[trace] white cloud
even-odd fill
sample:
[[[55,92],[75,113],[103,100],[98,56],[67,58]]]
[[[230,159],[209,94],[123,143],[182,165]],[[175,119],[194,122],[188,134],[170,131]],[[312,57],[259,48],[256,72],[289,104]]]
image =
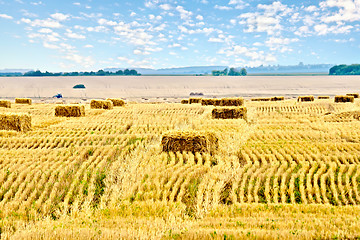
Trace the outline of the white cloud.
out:
[[[83,39],[87,38],[85,36],[80,34],[74,33],[70,30],[67,30],[67,32],[65,34],[67,37],[75,39]]]
[[[242,9],[249,5],[250,4],[248,4],[241,0],[230,0],[228,4],[231,5],[235,5],[235,9]]]
[[[86,68],[88,68],[92,67],[95,63],[94,59],[90,56],[85,57],[78,54],[70,53],[72,54],[68,54],[63,57],[65,59],[76,63]]]
[[[74,2],[73,5],[79,6],[82,5],[78,2]]]
[[[52,49],[59,49],[60,47],[56,45],[50,44],[46,42],[44,42],[43,45],[45,48]]]
[[[233,7],[225,6],[215,5],[214,7],[215,9],[224,10],[231,10],[232,8]]]
[[[318,8],[316,6],[312,5],[310,6],[309,6],[303,9],[306,11],[309,12],[314,12],[318,10]]]
[[[37,32],[42,33],[48,33],[46,34],[51,33],[54,31],[48,28],[43,28],[41,29]]]
[[[134,12],[131,12],[130,15],[132,17],[138,15]]]
[[[84,48],[94,48],[94,46],[90,44],[86,44],[88,45],[84,45]]]
[[[202,21],[204,19],[203,16],[199,15],[197,15],[196,18],[197,20]]]
[[[274,37],[270,37],[265,43],[266,46],[272,51],[278,51],[282,53],[287,52],[291,52],[292,50],[291,48],[286,45],[288,45],[292,43],[297,42],[300,40],[296,38],[288,38],[278,37],[280,38]]]
[[[211,42],[220,43],[224,42],[224,40],[220,38],[215,38],[211,37],[211,39],[210,37],[208,41]]]
[[[22,18],[21,21],[22,22],[29,24],[34,27],[38,27],[53,28],[61,28],[62,26],[59,22],[53,19],[50,19],[50,18],[42,20],[38,19],[33,20],[33,21],[29,19]]]
[[[176,9],[180,14],[181,19],[186,20],[190,20],[190,19],[193,14],[191,11],[189,11],[185,10],[182,6],[177,6]]]
[[[159,5],[160,8],[166,11],[168,11],[172,9],[171,5],[169,4],[163,4]]]
[[[13,19],[13,17],[6,14],[0,14],[0,18],[12,20],[10,19]]]
[[[326,24],[319,24],[314,26],[314,30],[317,35],[326,35],[330,33],[335,34],[345,34],[349,33],[353,26],[347,25],[337,25],[329,26]]]
[[[319,4],[322,9],[335,8],[339,8],[338,12],[334,12],[330,10],[332,12],[330,12],[326,15],[322,17],[322,21],[326,23],[337,22],[345,21],[346,22],[350,22],[359,21],[360,19],[360,1],[356,0],[327,0],[319,3]]]
[[[60,13],[57,13],[49,15],[54,19],[58,21],[63,21],[67,20],[70,16],[70,15]]]

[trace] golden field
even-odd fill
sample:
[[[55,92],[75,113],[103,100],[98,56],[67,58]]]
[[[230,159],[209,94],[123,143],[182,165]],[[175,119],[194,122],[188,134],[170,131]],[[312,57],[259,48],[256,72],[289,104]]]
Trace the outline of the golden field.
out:
[[[164,103],[150,104],[129,104],[109,110],[85,108],[85,117],[73,118],[55,117],[55,104],[43,104],[23,105],[12,103],[12,108],[0,108],[0,113],[24,113],[32,115],[32,132],[0,131],[0,239],[123,239],[237,239],[241,238],[258,239],[324,239],[360,238],[360,103],[357,98],[354,103],[336,103],[331,99],[298,103],[296,99],[276,102],[244,102],[247,109],[247,121],[240,119],[212,119],[211,112],[214,107],[197,104]],[[214,132],[219,140],[219,148],[215,153],[161,152],[161,136],[170,130],[181,131],[193,130]]]

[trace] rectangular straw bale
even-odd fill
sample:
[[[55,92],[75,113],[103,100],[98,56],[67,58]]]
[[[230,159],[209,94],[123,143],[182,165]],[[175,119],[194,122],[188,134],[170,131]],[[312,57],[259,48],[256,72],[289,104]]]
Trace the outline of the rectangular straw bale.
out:
[[[170,132],[164,134],[162,138],[161,143],[162,151],[167,152],[181,152],[185,151],[194,153],[197,152],[207,152],[214,153],[218,148],[218,139],[214,133],[210,132],[188,131],[176,131]]]
[[[314,96],[299,96],[297,100],[299,102],[309,102],[314,101]]]
[[[216,106],[220,106],[221,104],[221,99],[214,98],[213,101],[213,105]]]
[[[222,98],[220,104],[220,106],[240,106],[244,105],[244,99],[242,98]]]
[[[11,102],[8,100],[0,100],[0,107],[11,108]]]
[[[318,99],[330,99],[330,97],[328,96],[318,96]]]
[[[108,110],[113,109],[113,105],[112,101],[104,100],[98,100],[93,99],[90,103],[90,107],[93,109],[106,109]]]
[[[197,103],[201,103],[201,98],[189,98],[189,104]]]
[[[0,130],[11,130],[23,132],[31,130],[31,116],[27,114],[0,114]]]
[[[359,93],[351,93],[349,94],[345,94],[348,96],[353,96],[355,98],[359,98]]]
[[[210,105],[214,105],[214,99],[209,98],[207,99],[203,98],[201,101],[201,104],[205,106]]]
[[[189,104],[189,100],[187,99],[182,99],[181,102],[181,104]]]
[[[56,106],[55,111],[55,116],[62,117],[81,117],[85,116],[85,107],[82,105],[62,105],[60,106]]]
[[[125,106],[125,101],[122,99],[112,98],[108,98],[107,101],[111,101],[112,102],[114,107],[117,106]]]
[[[270,100],[273,101],[283,101],[284,99],[284,97],[282,96],[274,96],[276,97],[271,97]]]
[[[252,98],[251,101],[270,101],[271,99],[272,98],[268,98],[262,97],[264,98]]]
[[[334,102],[337,103],[342,103],[349,102],[353,103],[354,101],[354,96],[350,96],[338,95],[339,96],[335,96]]]
[[[25,104],[32,105],[32,99],[28,98],[15,98],[15,103],[18,104]]]
[[[245,107],[235,107],[233,108],[214,108],[212,111],[212,118],[221,119],[242,119],[247,120],[247,108]]]

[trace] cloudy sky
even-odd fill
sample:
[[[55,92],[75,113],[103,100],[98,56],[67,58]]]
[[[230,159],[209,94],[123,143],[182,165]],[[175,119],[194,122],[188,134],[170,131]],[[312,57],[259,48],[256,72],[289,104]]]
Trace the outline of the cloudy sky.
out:
[[[131,0],[127,1],[101,0],[64,0],[60,1],[48,0],[0,0],[0,27],[1,31],[0,44],[0,68],[26,68],[53,71],[71,71],[94,70],[109,67],[136,67],[159,68],[208,65],[249,66],[270,65],[294,65],[300,62],[309,63],[324,63],[341,64],[359,63],[360,41],[360,0],[340,0],[306,1],[288,0],[277,1],[257,0],[195,0],[191,1],[161,0]]]

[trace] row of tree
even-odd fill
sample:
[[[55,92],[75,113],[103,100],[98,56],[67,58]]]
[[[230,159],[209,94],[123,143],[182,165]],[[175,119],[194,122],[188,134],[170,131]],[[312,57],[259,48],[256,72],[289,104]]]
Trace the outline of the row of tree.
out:
[[[48,72],[49,71],[44,72],[38,71],[40,70],[27,72],[22,76],[32,76],[36,77],[41,76],[112,76],[110,75],[119,76],[123,76],[121,75],[130,76],[137,76],[142,75],[133,69],[131,70],[127,69],[123,70],[125,71],[119,70],[115,72],[111,72],[102,70],[100,70],[96,72],[90,71],[92,72],[69,72],[61,73],[63,72],[58,73],[54,73]]]
[[[247,72],[245,68],[241,68],[240,72],[239,70],[238,72],[237,69],[233,68],[227,69],[229,68],[225,68],[223,71],[219,70],[213,70],[212,73],[213,76],[246,76],[247,74]]]
[[[360,64],[354,64],[350,65],[337,65],[329,69],[329,75],[360,75]]]

